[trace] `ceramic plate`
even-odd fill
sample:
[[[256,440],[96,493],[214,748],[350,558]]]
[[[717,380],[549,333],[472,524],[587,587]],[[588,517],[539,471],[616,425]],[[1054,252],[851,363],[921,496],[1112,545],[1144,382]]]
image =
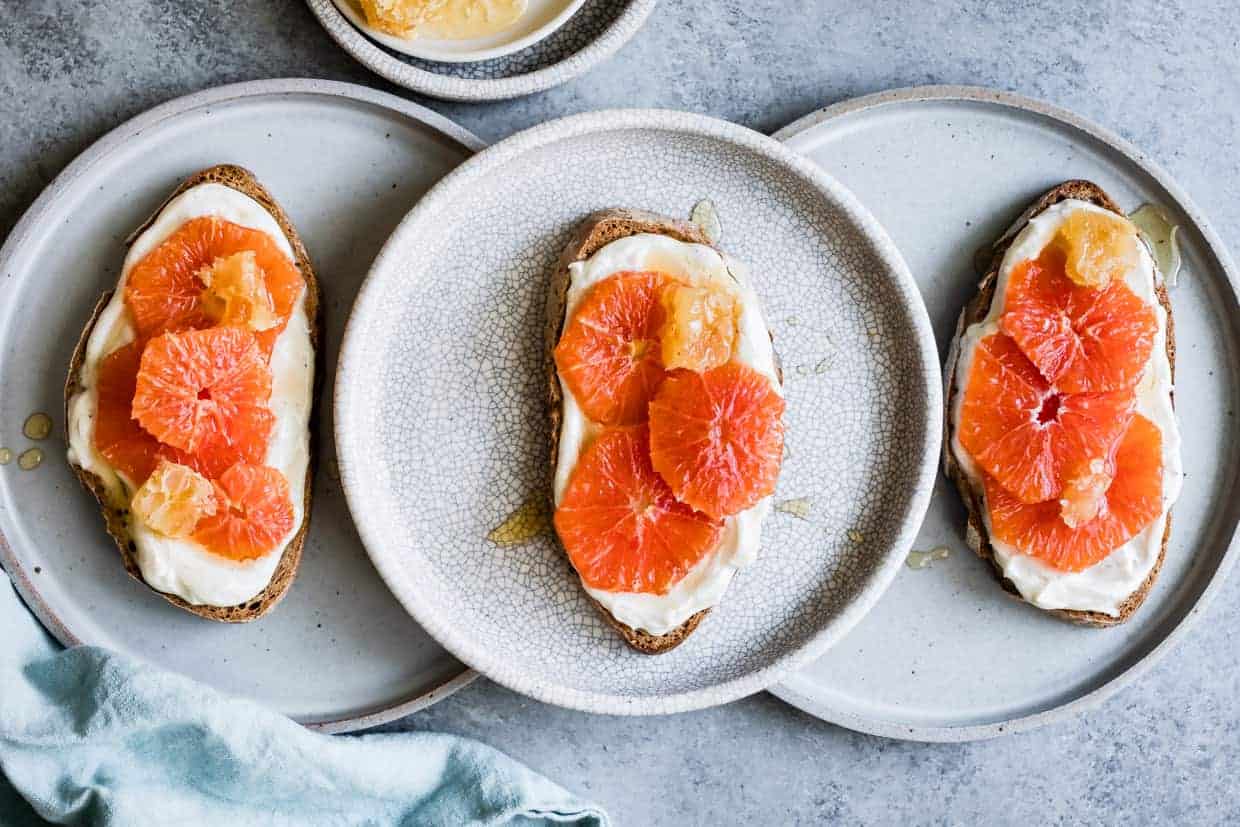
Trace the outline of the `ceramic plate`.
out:
[[[655,5],[655,0],[585,0],[578,4],[570,0],[535,0],[530,9],[577,6],[568,19],[559,23],[553,32],[511,53],[480,60],[457,57],[471,62],[444,62],[442,50],[435,61],[400,53],[384,40],[373,40],[357,27],[338,6],[356,0],[308,0],[309,5],[333,39],[365,66],[390,81],[420,93],[448,100],[476,101],[512,98],[539,92],[565,82],[585,72],[612,55],[638,31]],[[407,48],[410,41],[398,41]]]
[[[23,420],[33,411],[48,411],[56,418],[54,437],[42,443],[47,459],[36,471],[21,471],[16,462],[0,468],[0,556],[28,604],[61,642],[105,645],[262,703],[309,725],[335,732],[378,723],[421,707],[467,683],[473,676],[407,617],[372,567],[352,527],[334,469],[329,398],[334,361],[348,309],[366,268],[395,224],[429,187],[482,145],[472,135],[422,107],[356,86],[310,81],[267,81],[215,89],[165,104],[109,133],[66,169],[29,210],[0,253],[0,413],[0,445],[24,449]],[[124,256],[124,240],[187,174],[222,161],[251,168],[289,212],[317,268],[325,300],[325,379],[319,406],[319,456],[310,533],[297,581],[282,604],[260,621],[240,626],[210,623],[173,607],[127,576],[92,497],[77,483],[65,460],[62,389],[72,348],[101,291],[113,288]]]
[[[938,455],[941,394],[938,361],[924,308],[905,265],[881,228],[844,188],[808,161],[758,133],[702,116],[666,111],[617,110],[571,117],[519,133],[465,163],[424,198],[390,238],[363,286],[348,325],[337,384],[337,440],[343,484],[364,542],[388,584],[410,613],[456,656],[503,684],[542,700],[602,713],[664,713],[723,703],[763,688],[832,645],[873,604],[897,571],[922,518]],[[760,559],[737,578],[723,603],[681,647],[655,658],[631,651],[595,612],[549,532],[521,546],[502,548],[486,540],[488,533],[525,504],[546,502],[551,488],[546,408],[545,303],[550,271],[572,228],[593,209],[624,205],[683,217],[700,198],[711,198],[723,223],[723,247],[752,266],[787,376],[787,452],[776,497],[811,502],[806,519],[777,511],[765,525]]]
[[[1016,96],[979,89],[932,87],[886,93],[840,104],[802,119],[775,135],[843,181],[875,213],[911,264],[945,355],[960,309],[976,288],[973,253],[996,239],[1033,198],[1063,179],[1083,177],[1101,184],[1127,211],[1154,202],[1179,226],[1185,266],[1171,295],[1177,339],[1176,402],[1184,427],[1185,486],[1174,510],[1173,532],[1162,573],[1144,607],[1124,626],[1100,630],[1072,626],[1005,596],[987,566],[963,542],[964,512],[953,489],[941,478],[915,548],[949,547],[951,556],[919,571],[904,567],[882,602],[838,647],[773,691],[817,716],[851,728],[888,736],[924,740],[969,740],[1023,730],[1091,708],[1140,676],[1176,642],[1215,590],[1232,560],[1240,503],[1235,494],[1240,475],[1235,415],[1240,387],[1240,330],[1235,271],[1222,244],[1187,196],[1154,163],[1118,137],[1063,110]]]
[[[446,63],[480,61],[503,57],[530,46],[545,38],[567,22],[586,0],[531,0],[522,16],[508,28],[488,37],[463,40],[449,40],[424,37],[406,38],[394,36],[368,25],[362,12],[359,0],[333,0],[334,5],[350,22],[372,39],[391,50],[416,58]]]

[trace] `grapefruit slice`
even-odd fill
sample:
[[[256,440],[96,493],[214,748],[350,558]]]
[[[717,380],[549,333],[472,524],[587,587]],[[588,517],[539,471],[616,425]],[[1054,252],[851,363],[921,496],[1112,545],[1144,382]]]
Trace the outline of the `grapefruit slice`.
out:
[[[593,286],[577,307],[554,352],[557,370],[587,417],[603,425],[628,425],[645,421],[648,403],[665,375],[661,357],[660,328],[665,315],[660,302],[662,291],[672,280],[663,274],[655,272],[625,272],[608,277]]]
[[[650,405],[651,460],[655,469],[670,486],[677,499],[716,519],[740,512],[773,493],[782,457],[784,401],[767,377],[740,363],[731,362],[702,374],[683,370],[672,373],[659,389]]]
[[[961,407],[957,438],[976,463],[1022,503],[1037,503],[1059,497],[1070,473],[1089,466],[1092,460],[1108,458],[1131,418],[1136,399],[1131,389],[1100,393],[1065,394],[1050,387],[1011,337],[995,332],[976,345]]]
[[[252,252],[279,323],[257,334],[264,352],[269,354],[304,287],[304,281],[294,264],[265,232],[244,227],[217,217],[208,216],[189,219],[131,269],[125,284],[125,303],[132,313],[140,339],[149,339],[168,331],[207,328],[216,323],[204,306],[203,295],[207,289],[199,273],[214,266],[217,260],[245,252]]]
[[[239,561],[258,558],[275,549],[292,529],[295,515],[287,480],[278,470],[266,466],[240,463],[227,468],[215,485],[217,511],[201,519],[193,533],[193,539],[215,554]]]
[[[1001,328],[1012,337],[1049,383],[1063,393],[1087,393],[1111,391],[1136,386],[1149,357],[1158,325],[1153,310],[1129,288],[1122,278],[1111,279],[1105,287],[1096,289],[1075,284],[1065,273],[1064,254],[1056,248],[1047,248],[1038,259],[1022,262],[1015,267],[1008,282]]]
[[[236,462],[260,463],[264,458],[274,418],[267,405],[271,390],[271,375],[252,333],[238,327],[223,327],[164,334],[150,341],[143,352],[136,379],[131,414],[148,434],[165,444],[194,456],[213,478]]]
[[[648,429],[643,426],[605,429],[580,457],[554,516],[554,526],[573,564],[587,586],[603,591],[664,594],[708,553],[718,546],[723,524],[677,501],[669,487],[651,466]]]
[[[1162,508],[1162,478],[1161,433],[1153,423],[1141,415],[1134,415],[1126,432],[1118,444],[1113,461],[1114,477],[1106,491],[1096,515],[1073,528],[1064,521],[1059,500],[1054,500],[1033,504],[1022,503],[988,475],[985,480],[985,491],[993,536],[1024,554],[1035,557],[1057,570],[1075,572],[1096,564],[1144,529],[1158,517]]]
[[[98,397],[93,436],[94,448],[116,469],[129,478],[135,486],[141,486],[156,468],[160,446],[157,440],[143,429],[132,416],[132,406],[141,356],[141,345],[136,342],[131,342],[107,355],[100,363],[97,382]]]

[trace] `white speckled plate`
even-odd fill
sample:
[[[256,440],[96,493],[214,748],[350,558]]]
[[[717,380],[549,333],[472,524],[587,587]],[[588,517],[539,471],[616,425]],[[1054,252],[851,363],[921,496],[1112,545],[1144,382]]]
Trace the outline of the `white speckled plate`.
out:
[[[464,40],[448,40],[423,37],[405,38],[392,35],[368,25],[358,0],[332,0],[337,9],[355,26],[373,40],[389,49],[405,55],[430,61],[453,63],[489,60],[503,57],[531,46],[547,37],[570,19],[586,0],[529,0],[526,9],[518,20],[505,30],[486,37]]]
[[[656,0],[583,0],[567,20],[560,21],[552,32],[511,53],[467,62],[446,62],[409,56],[369,37],[337,6],[353,0],[306,0],[331,37],[361,63],[387,80],[417,92],[447,100],[478,101],[507,99],[536,93],[570,80],[610,57],[639,30],[655,5]],[[562,4],[569,0],[545,0]]]
[[[881,228],[844,188],[808,161],[758,133],[703,116],[667,111],[613,110],[566,118],[520,133],[475,156],[435,187],[403,221],[377,259],[354,307],[343,344],[336,392],[337,440],[343,485],[364,542],[391,589],[416,619],[455,655],[491,678],[544,701],[600,712],[638,714],[665,713],[723,703],[762,689],[833,644],[874,604],[901,564],[924,513],[938,456],[941,394],[938,360],[926,313],[903,261]],[[712,198],[722,221],[724,249],[751,265],[787,375],[787,453],[776,498],[812,500],[807,519],[776,512],[765,526],[760,559],[737,577],[723,603],[681,647],[656,658],[635,653],[597,614],[549,532],[520,547],[499,548],[485,536],[523,504],[550,496],[544,336],[546,290],[553,265],[572,228],[593,209],[622,205],[682,216],[701,198]]]
[[[850,728],[891,737],[938,741],[974,740],[1024,730],[1092,708],[1140,676],[1178,641],[1221,582],[1236,554],[1240,473],[1235,414],[1240,394],[1240,322],[1236,272],[1223,245],[1191,201],[1159,167],[1120,137],[1060,109],[1006,93],[962,87],[926,87],[889,92],[842,103],[803,118],[775,135],[839,178],[873,209],[907,258],[924,296],[944,353],[963,303],[976,291],[973,252],[994,240],[1036,195],[1067,178],[1092,178],[1129,211],[1148,201],[1159,205],[1179,224],[1186,266],[1171,293],[1177,339],[1176,400],[1184,437],[1185,486],[1173,513],[1173,532],[1160,577],[1143,607],[1125,626],[1099,630],[1070,625],[1009,598],[963,541],[964,511],[954,490],[941,479],[915,548],[951,547],[951,556],[922,570],[903,569],[881,603],[840,645],[772,691],[815,715]]]
[[[434,113],[393,96],[346,84],[309,81],[266,81],[223,87],[169,102],[115,129],[71,164],[30,208],[0,253],[0,445],[23,449],[22,422],[33,410],[50,411],[56,420],[54,437],[42,443],[48,458],[37,471],[21,472],[15,462],[0,468],[0,557],[29,606],[62,642],[105,645],[265,704],[317,729],[341,731],[377,724],[425,706],[468,683],[475,676],[428,637],[391,596],[360,545],[333,469],[330,392],[334,359],[349,306],[369,263],[400,218],[433,183],[483,145],[475,137]],[[287,598],[267,617],[242,626],[211,623],[175,608],[127,576],[92,497],[76,482],[65,460],[62,390],[71,351],[101,291],[113,288],[124,254],[123,241],[186,175],[222,161],[250,167],[289,212],[314,261],[324,295],[326,373],[319,400],[318,467],[310,532],[299,574]]]

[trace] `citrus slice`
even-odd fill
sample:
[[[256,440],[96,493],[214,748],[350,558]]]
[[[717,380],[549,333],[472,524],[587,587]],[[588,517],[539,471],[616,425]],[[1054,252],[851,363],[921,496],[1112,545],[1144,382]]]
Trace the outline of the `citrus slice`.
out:
[[[1069,473],[1088,466],[1091,460],[1108,458],[1131,417],[1135,402],[1132,389],[1101,393],[1063,394],[1051,388],[1011,337],[998,333],[983,338],[975,348],[961,406],[958,435],[961,445],[981,468],[1023,503],[1036,503],[1060,497]]]
[[[263,460],[274,418],[267,405],[271,389],[271,374],[251,333],[239,327],[224,327],[164,334],[150,341],[142,354],[132,402],[132,414],[139,424],[159,441],[196,457],[213,477],[235,462],[259,463]]]
[[[217,511],[201,519],[193,533],[193,539],[215,554],[239,561],[254,559],[274,550],[292,529],[295,515],[287,480],[278,470],[267,466],[240,463],[227,468],[215,485]]]
[[[201,519],[214,514],[218,508],[213,483],[190,467],[162,459],[155,470],[137,490],[131,502],[131,511],[143,524],[162,535],[175,538],[189,537]]]
[[[136,342],[132,342],[105,356],[99,364],[97,383],[97,406],[92,439],[95,449],[117,470],[123,473],[135,486],[139,486],[150,476],[158,461],[159,443],[132,418],[132,406],[141,356],[141,346]]]
[[[1076,285],[1065,275],[1063,254],[1056,249],[1048,249],[1037,259],[1019,263],[1010,274],[1000,327],[1013,338],[1049,383],[1064,393],[1103,392],[1133,387],[1140,378],[1152,349],[1157,323],[1152,309],[1127,286],[1123,279],[1115,279],[1099,290]]]
[[[768,377],[740,363],[731,362],[702,374],[680,370],[669,375],[650,404],[651,459],[655,470],[668,482],[677,499],[710,516],[720,518],[740,512],[773,493],[782,457],[784,401]]]
[[[699,286],[671,284],[664,290],[661,301],[665,312],[665,320],[660,330],[662,361],[667,370],[681,368],[702,372],[719,366],[730,360],[736,338],[739,307],[735,296],[722,285],[707,283]]]
[[[1077,285],[1094,288],[1106,287],[1112,280],[1122,280],[1127,272],[1139,263],[1139,242],[1135,226],[1128,220],[1112,213],[1081,209],[1069,214],[1057,231],[1052,243],[1066,255],[1065,270],[1067,277]]]
[[[241,226],[220,218],[208,216],[189,219],[132,268],[126,280],[124,297],[141,339],[148,339],[167,331],[207,328],[216,323],[204,309],[203,296],[206,286],[200,277],[202,271],[213,266],[217,259],[248,251],[253,253],[280,323],[258,334],[263,353],[269,353],[303,289],[304,281],[294,264],[266,232]]]
[[[991,477],[985,479],[985,491],[993,536],[1024,554],[1035,557],[1060,571],[1080,571],[1099,562],[1153,522],[1162,511],[1162,492],[1161,433],[1155,425],[1143,416],[1135,415],[1115,451],[1114,462],[1115,475],[1095,516],[1071,528],[1061,517],[1061,504],[1055,500],[1033,504],[1021,503]]]
[[[647,405],[664,376],[659,333],[664,316],[659,297],[672,279],[658,272],[624,272],[609,277],[595,284],[581,301],[569,322],[554,352],[557,370],[587,417],[604,425],[634,424],[645,420]]]
[[[651,467],[648,429],[644,426],[605,429],[581,455],[554,516],[554,525],[569,558],[587,586],[603,591],[663,594],[718,544],[722,531],[722,523],[698,512],[675,499],[670,488]]]

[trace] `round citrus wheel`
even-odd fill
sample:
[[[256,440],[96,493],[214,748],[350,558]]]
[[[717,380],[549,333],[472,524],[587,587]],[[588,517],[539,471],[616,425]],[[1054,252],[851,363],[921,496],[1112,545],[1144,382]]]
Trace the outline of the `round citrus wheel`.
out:
[[[686,370],[674,371],[662,384],[650,405],[651,458],[655,470],[668,482],[677,499],[710,516],[720,518],[740,512],[773,493],[782,458],[784,402],[769,378],[738,362],[731,362],[701,374]]]
[[[1062,520],[1060,501],[1056,500],[1033,504],[1022,503],[988,475],[985,480],[985,491],[993,536],[1024,554],[1035,557],[1060,571],[1079,571],[1097,563],[1148,526],[1162,511],[1162,478],[1161,433],[1155,425],[1143,416],[1135,415],[1114,453],[1114,476],[1096,516],[1072,528]]]
[[[287,480],[277,469],[259,465],[237,464],[228,468],[220,477],[215,486],[217,501],[216,513],[201,518],[193,532],[193,539],[213,553],[239,561],[260,557],[275,549],[292,529],[295,515]]]
[[[143,352],[136,379],[132,407],[133,417],[147,432],[161,442],[194,456],[213,479],[235,462],[262,463],[274,420],[268,405],[271,389],[271,374],[252,333],[237,327],[223,327],[164,334],[150,341]]]
[[[961,445],[981,468],[1023,503],[1035,503],[1058,498],[1065,485],[1066,471],[1088,466],[1092,460],[1108,458],[1132,416],[1135,400],[1132,390],[1097,393],[1065,394],[1054,391],[1011,338],[998,332],[981,340],[975,349],[961,407],[958,435]]]
[[[127,277],[124,297],[141,339],[148,339],[167,331],[207,328],[221,321],[208,315],[204,306],[203,297],[206,286],[199,274],[220,260],[243,252],[252,252],[280,323],[257,334],[263,352],[269,354],[276,338],[285,325],[304,286],[304,280],[294,264],[265,232],[244,227],[220,218],[208,216],[189,219],[132,268]]]
[[[645,426],[605,429],[581,455],[554,516],[555,527],[572,563],[588,587],[615,592],[665,593],[708,553],[718,546],[723,525],[678,501],[650,464],[648,431]]]
[[[603,425],[627,425],[645,421],[648,403],[665,375],[661,357],[660,330],[664,317],[661,299],[663,288],[674,281],[658,272],[624,272],[609,277],[594,285],[580,302],[562,335],[554,353],[557,370],[587,417]]]
[[[1015,267],[1009,279],[1001,325],[1050,384],[1063,393],[1097,393],[1133,387],[1140,378],[1150,354],[1158,326],[1153,311],[1120,279],[1111,279],[1105,287],[1093,288],[1076,284],[1065,275],[1064,254],[1057,249],[1048,249],[1036,260],[1024,261]]]

